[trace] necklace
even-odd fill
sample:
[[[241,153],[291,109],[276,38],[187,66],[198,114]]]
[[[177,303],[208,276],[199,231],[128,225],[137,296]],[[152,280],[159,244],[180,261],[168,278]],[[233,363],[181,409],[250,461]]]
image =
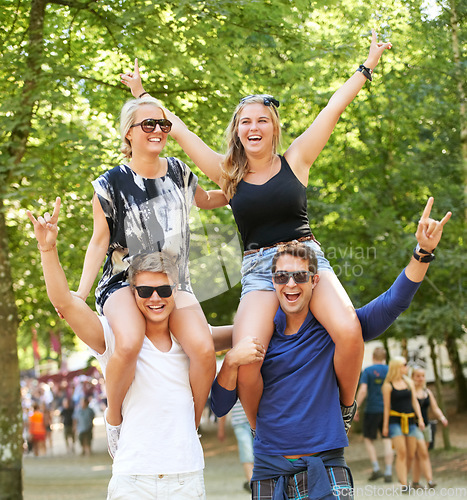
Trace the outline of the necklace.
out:
[[[266,181],[270,179],[273,165],[274,164],[275,156],[276,155],[272,155],[269,168],[269,172]],[[258,172],[255,170],[249,170],[248,169],[247,174],[255,174]]]

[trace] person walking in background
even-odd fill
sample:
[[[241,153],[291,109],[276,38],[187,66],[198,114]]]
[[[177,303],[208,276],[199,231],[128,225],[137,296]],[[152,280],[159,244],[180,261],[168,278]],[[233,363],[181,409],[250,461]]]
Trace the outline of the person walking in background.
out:
[[[60,414],[62,421],[64,429],[64,437],[66,445],[67,451],[68,452],[74,453],[75,439],[75,423],[73,415],[74,415],[74,407],[70,404],[70,400],[68,397],[64,397],[62,404],[62,409]]]
[[[46,450],[46,429],[44,423],[44,415],[40,409],[40,405],[36,402],[33,406],[33,413],[29,417],[29,432],[31,437],[32,445],[32,449],[35,457],[40,456],[45,454]]]
[[[81,399],[80,405],[77,409],[75,417],[76,421],[76,427],[78,438],[82,448],[82,455],[91,455],[93,432],[93,422],[95,415],[94,411],[89,406],[89,401],[87,397]]]
[[[382,392],[382,386],[388,371],[388,367],[386,363],[386,350],[382,347],[376,347],[373,351],[372,358],[373,364],[363,370],[356,398],[358,408],[360,408],[366,398],[366,402],[362,425],[365,446],[372,465],[373,470],[368,481],[373,481],[383,477],[385,482],[392,482],[392,471],[393,455],[391,439],[388,437],[383,437],[384,459],[385,467],[384,474],[380,469],[374,442],[377,438],[377,434],[382,432],[384,410],[384,406]],[[358,410],[355,419],[359,421],[359,414]]]
[[[53,454],[53,436],[52,432],[53,414],[49,407],[46,403],[41,403],[41,410],[43,414],[44,418],[44,425],[46,432],[46,438],[45,442],[46,450]]]
[[[251,493],[251,488],[250,484],[253,471],[254,458],[253,451],[253,437],[249,423],[240,401],[239,399],[230,411],[231,423],[237,441],[240,463],[242,464],[246,480],[242,487],[247,491]],[[218,417],[218,437],[221,442],[225,439],[225,426],[226,416]]]
[[[415,393],[419,403],[425,426],[425,430],[418,429],[417,436],[417,444],[413,467],[413,476],[412,488],[423,488],[419,481],[422,472],[426,480],[428,488],[434,488],[437,484],[433,481],[432,468],[429,453],[429,446],[433,438],[432,432],[432,428],[429,421],[428,412],[430,408],[432,412],[444,426],[448,426],[448,421],[439,406],[431,390],[427,388],[425,369],[416,366],[412,372],[412,379],[414,383]]]
[[[402,486],[402,492],[409,493],[408,479],[417,446],[417,428],[416,419],[418,419],[420,430],[424,429],[424,423],[412,380],[407,376],[408,370],[406,358],[399,356],[390,361],[387,375],[383,384],[382,390],[384,405],[383,436],[391,438],[396,455],[395,465],[397,477]]]

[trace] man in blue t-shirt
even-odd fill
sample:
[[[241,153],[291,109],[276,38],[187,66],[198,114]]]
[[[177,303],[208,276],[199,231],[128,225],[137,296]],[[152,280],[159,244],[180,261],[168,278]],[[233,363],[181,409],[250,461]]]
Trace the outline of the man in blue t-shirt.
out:
[[[310,313],[309,304],[313,291],[319,280],[316,270],[316,257],[307,245],[292,243],[279,247],[274,259],[272,271],[275,289],[280,305],[275,318],[275,330],[265,356],[263,348],[253,339],[244,339],[227,353],[222,367],[212,387],[211,402],[214,413],[218,416],[226,415],[237,399],[236,386],[238,366],[264,359],[262,369],[264,388],[258,411],[256,433],[254,444],[254,470],[252,480],[253,500],[313,498],[328,499],[353,498],[353,485],[351,473],[345,462],[343,451],[348,442],[340,406],[337,382],[333,366],[334,344],[325,329]],[[416,234],[418,243],[410,262],[388,291],[356,311],[362,327],[364,341],[372,340],[384,332],[409,305],[434,257],[433,252],[441,238],[443,227],[450,217],[449,211],[439,223],[429,217],[433,201],[430,197],[419,222]]]
[[[384,476],[385,482],[392,482],[392,471],[393,453],[391,439],[383,436],[385,469],[384,474],[380,469],[374,442],[377,437],[377,432],[382,433],[382,429],[384,406],[381,388],[389,368],[386,363],[386,350],[382,347],[376,347],[372,353],[373,364],[363,370],[356,399],[359,409],[366,397],[366,403],[362,425],[365,446],[373,468],[369,481],[373,481]],[[359,419],[358,412],[355,420]]]

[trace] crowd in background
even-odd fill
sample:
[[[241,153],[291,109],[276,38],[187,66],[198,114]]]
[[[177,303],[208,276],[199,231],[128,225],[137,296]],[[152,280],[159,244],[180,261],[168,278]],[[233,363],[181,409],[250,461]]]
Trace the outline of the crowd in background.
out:
[[[68,453],[75,453],[75,441],[80,442],[80,450],[82,454],[91,454],[93,420],[96,415],[101,415],[106,405],[105,387],[102,378],[97,378],[85,375],[79,375],[68,381],[66,378],[58,382],[49,381],[45,382],[32,377],[24,377],[21,381],[21,388],[23,419],[23,445],[25,454],[40,456],[53,453],[52,429],[63,428]]]

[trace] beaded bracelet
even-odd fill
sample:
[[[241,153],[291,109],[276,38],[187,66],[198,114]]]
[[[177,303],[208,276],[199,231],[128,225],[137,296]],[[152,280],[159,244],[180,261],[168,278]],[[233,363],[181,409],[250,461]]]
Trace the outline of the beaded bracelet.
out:
[[[55,243],[49,248],[45,250],[43,250],[40,246],[38,242],[37,247],[41,253],[43,253],[48,252],[52,250],[56,247],[56,243]]]

